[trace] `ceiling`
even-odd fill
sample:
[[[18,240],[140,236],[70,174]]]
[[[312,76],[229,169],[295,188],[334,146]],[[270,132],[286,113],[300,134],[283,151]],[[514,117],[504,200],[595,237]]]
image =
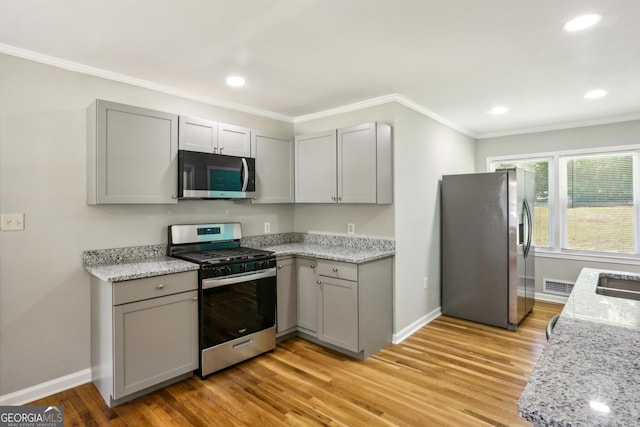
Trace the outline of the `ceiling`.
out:
[[[476,138],[640,118],[640,2],[636,0],[290,0],[55,0],[0,0],[0,52],[134,83],[188,97],[296,122],[351,105],[370,105],[388,100],[400,101]],[[597,26],[579,33],[564,33],[561,25],[577,15],[596,12],[604,16]],[[228,88],[224,80],[229,74],[241,74],[248,80],[244,88]],[[607,89],[608,96],[595,100],[583,99],[584,92],[596,88]],[[498,117],[487,113],[495,105],[506,105],[510,111]]]

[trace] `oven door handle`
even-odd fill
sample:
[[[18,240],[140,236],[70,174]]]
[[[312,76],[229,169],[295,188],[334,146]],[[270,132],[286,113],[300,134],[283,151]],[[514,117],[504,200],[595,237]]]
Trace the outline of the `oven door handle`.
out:
[[[250,272],[222,278],[206,279],[202,280],[202,289],[208,289],[223,286],[244,282],[252,280],[256,280],[271,277],[275,277],[277,273],[275,267],[257,272]]]

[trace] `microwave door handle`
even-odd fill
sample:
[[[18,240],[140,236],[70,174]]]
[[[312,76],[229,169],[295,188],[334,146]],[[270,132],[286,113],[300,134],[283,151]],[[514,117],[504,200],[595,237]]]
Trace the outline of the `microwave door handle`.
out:
[[[247,162],[245,158],[242,158],[243,178],[242,192],[246,192],[248,185],[249,173],[248,166]]]

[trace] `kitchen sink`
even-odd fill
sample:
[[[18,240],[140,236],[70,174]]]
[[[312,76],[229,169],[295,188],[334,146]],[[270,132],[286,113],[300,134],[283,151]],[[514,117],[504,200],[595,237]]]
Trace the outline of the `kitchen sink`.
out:
[[[600,273],[596,289],[596,293],[602,295],[635,300],[640,300],[640,276],[632,276],[609,273]]]

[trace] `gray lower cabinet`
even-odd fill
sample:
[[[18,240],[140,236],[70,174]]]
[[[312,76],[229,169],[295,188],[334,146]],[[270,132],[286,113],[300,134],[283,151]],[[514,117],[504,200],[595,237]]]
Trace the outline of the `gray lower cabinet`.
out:
[[[318,328],[318,287],[316,271],[317,260],[313,259],[300,257],[296,257],[296,261],[297,299],[297,327],[304,332],[313,336],[317,336]]]
[[[321,298],[321,308],[322,306],[321,316],[322,322],[321,333],[318,338],[323,341],[346,349],[357,353],[360,351],[358,330],[359,326],[358,315],[358,282],[346,280],[320,276]]]
[[[92,380],[108,405],[112,407],[162,386],[191,375],[198,366],[198,326],[197,271],[112,283],[106,282],[91,276],[91,358]]]
[[[298,332],[332,348],[362,359],[367,358],[391,342],[392,336],[392,257],[360,264],[356,264],[318,259],[301,258],[297,257],[298,298]]]
[[[295,331],[297,324],[297,295],[295,259],[292,257],[279,258],[277,260],[277,326],[276,331],[278,336]]]
[[[87,201],[88,205],[107,204],[177,204],[177,162],[178,140],[178,115],[100,100],[96,100],[88,109],[87,178]]]

